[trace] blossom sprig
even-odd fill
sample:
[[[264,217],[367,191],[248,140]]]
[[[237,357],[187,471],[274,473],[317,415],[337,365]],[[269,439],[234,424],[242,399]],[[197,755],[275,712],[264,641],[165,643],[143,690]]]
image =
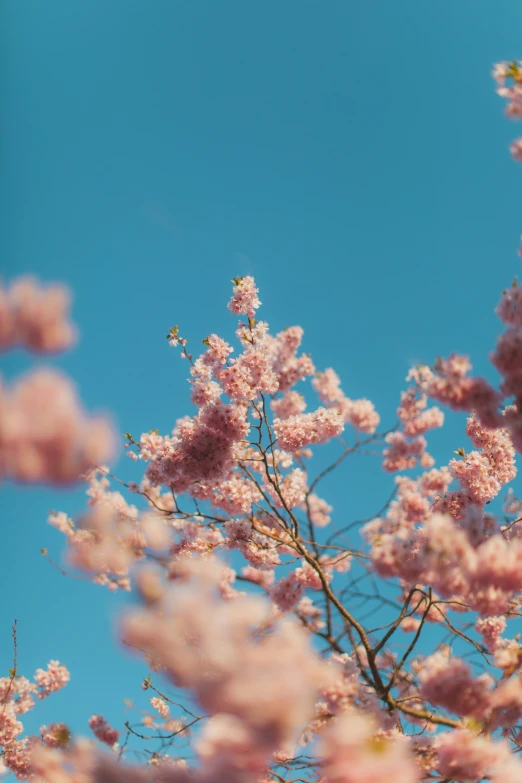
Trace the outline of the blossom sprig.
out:
[[[167,334],[166,339],[168,340],[169,346],[174,347],[181,346],[182,350],[181,355],[182,358],[188,358],[191,363],[193,356],[187,352],[186,348],[188,341],[182,337],[179,333],[179,327],[176,325],[169,329],[169,333]]]

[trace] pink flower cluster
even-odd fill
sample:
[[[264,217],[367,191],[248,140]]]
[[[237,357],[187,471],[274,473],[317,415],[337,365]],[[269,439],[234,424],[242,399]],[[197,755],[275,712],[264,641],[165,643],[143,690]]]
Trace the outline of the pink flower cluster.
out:
[[[386,435],[385,440],[388,446],[384,451],[383,468],[389,472],[403,471],[413,469],[418,464],[425,469],[433,466],[434,460],[426,450],[427,444],[424,434],[429,430],[443,426],[444,416],[438,407],[427,408],[427,401],[426,388],[427,382],[432,376],[431,372],[425,367],[411,368],[406,380],[414,382],[401,395],[401,403],[397,410],[401,428]]]
[[[186,491],[198,482],[215,484],[226,479],[234,463],[234,446],[247,435],[249,428],[244,409],[236,406],[223,404],[219,402],[203,407],[194,419],[182,420],[178,425],[173,439],[166,441],[158,451],[147,471],[148,476],[154,484],[166,484],[178,492]]]
[[[297,352],[302,342],[303,332],[302,327],[294,326],[288,328],[277,334],[275,338],[267,336],[263,342],[273,357],[273,369],[277,377],[279,392],[286,393],[301,380],[314,374],[315,367],[309,355],[305,354],[297,357]]]
[[[472,717],[480,721],[484,719],[490,708],[490,702],[491,690],[495,680],[488,674],[483,674],[476,678],[472,677],[469,666],[460,659],[451,657],[447,649],[435,653],[423,660],[421,664],[417,665],[421,696],[434,705],[442,706],[447,710],[461,716]]]
[[[291,612],[300,602],[304,594],[305,585],[301,582],[297,581],[294,574],[283,577],[270,588],[269,595],[272,600],[281,612]]]
[[[413,757],[409,751],[407,740],[397,732],[386,734],[380,733],[377,726],[369,719],[358,711],[353,710],[336,719],[325,734],[322,747],[322,754],[325,760],[325,783],[378,783],[419,783],[419,773]]]
[[[438,360],[433,372],[426,380],[425,387],[428,394],[456,410],[476,411],[478,420],[483,427],[492,429],[499,428],[506,428],[516,449],[522,452],[522,416],[520,412],[522,404],[521,384],[522,380],[522,317],[521,313],[522,289],[515,280],[511,288],[504,291],[496,312],[508,328],[499,338],[495,349],[490,356],[491,362],[503,377],[498,392],[485,379],[468,377],[471,365],[467,357],[452,354],[447,360]],[[521,73],[517,64],[512,62],[508,67],[515,70],[509,75],[516,81],[514,89],[518,96],[522,83]],[[509,397],[514,397],[514,404],[506,406],[500,414],[499,405]],[[501,64],[498,69],[501,75],[506,64]]]
[[[65,723],[50,723],[52,724],[42,726],[40,729],[40,735],[44,744],[51,748],[60,748],[66,746],[70,739],[71,733],[68,727]]]
[[[98,740],[112,748],[118,740],[119,736],[119,732],[110,726],[104,718],[100,715],[93,715],[88,722],[89,726]]]
[[[35,674],[35,682],[31,682],[13,671],[11,677],[0,678],[0,742],[4,764],[21,780],[27,779],[30,774],[32,749],[39,741],[36,737],[20,738],[24,728],[18,716],[26,713],[35,706],[34,698],[43,699],[65,686],[70,678],[67,668],[56,661],[50,661],[46,670],[38,669]],[[67,743],[70,735],[65,724],[52,724],[41,729],[42,740],[52,747],[61,747]]]
[[[476,447],[480,448],[481,452],[473,451],[465,455],[462,460],[451,460],[448,466],[453,476],[459,483],[471,501],[480,506],[490,502],[499,492],[502,486],[513,480],[516,476],[515,453],[508,431],[504,429],[486,429],[481,426],[476,416],[472,414],[467,421],[466,432]]]
[[[333,507],[329,505],[326,501],[318,496],[314,493],[310,493],[308,497],[309,510],[311,522],[318,527],[324,527],[330,523],[331,519],[330,514],[333,510]]]
[[[380,418],[374,407],[373,403],[366,399],[352,400],[346,397],[340,386],[340,379],[332,368],[327,368],[324,372],[318,373],[311,383],[318,394],[321,402],[329,408],[335,410],[341,417],[345,423],[349,423],[359,431],[370,434],[374,433],[380,422]]]
[[[502,320],[508,327],[504,334],[499,337],[495,350],[490,357],[493,364],[503,377],[500,386],[500,390],[505,397],[514,397],[514,405],[505,406],[503,419],[518,452],[522,450],[522,417],[520,412],[522,404],[521,384],[522,380],[522,319],[520,313],[520,301],[522,294],[522,287],[516,284],[516,280],[511,288],[503,292],[501,300],[496,312]]]
[[[406,438],[414,438],[419,435],[423,435],[429,430],[442,427],[444,423],[444,415],[438,407],[427,408],[427,396],[424,390],[427,379],[432,375],[427,368],[413,368],[407,376],[407,381],[411,380],[415,381],[401,395],[401,404],[397,410],[397,414],[403,426],[403,432]]]
[[[243,345],[243,352],[235,359],[229,361],[228,356],[232,351],[230,345],[213,333],[203,341],[208,349],[191,365],[192,402],[199,407],[215,403],[224,392],[235,404],[246,405],[258,400],[261,395],[273,395],[279,390],[286,395],[280,400],[272,400],[273,410],[279,407],[284,417],[304,410],[304,400],[298,393],[289,391],[294,384],[316,371],[308,355],[296,356],[304,333],[300,327],[291,327],[273,337],[268,334],[268,324],[258,323],[249,318],[248,325],[240,324],[238,335]]]
[[[494,652],[499,647],[502,634],[506,627],[506,618],[501,615],[499,616],[491,616],[483,618],[479,618],[476,622],[475,627],[482,637],[483,643],[489,652]]]
[[[167,703],[164,699],[156,697],[152,697],[150,701],[152,707],[164,718],[168,718],[169,714],[169,707]]]
[[[235,314],[244,314],[252,318],[254,317],[256,308],[257,310],[261,304],[257,295],[259,290],[255,287],[254,277],[249,276],[235,278],[233,281],[234,283],[233,296],[228,305],[230,311]]]
[[[294,415],[284,419],[274,419],[273,428],[277,438],[278,447],[291,453],[298,451],[305,446],[324,443],[341,434],[344,429],[344,422],[336,411],[321,407],[312,413]]]
[[[522,329],[519,327],[512,327],[507,329],[505,333],[499,337],[495,350],[491,355],[492,362],[497,369],[504,377],[504,379],[500,387],[505,396],[509,396],[513,395],[518,398],[520,387],[519,383],[522,375]]]
[[[441,734],[437,739],[436,744],[438,759],[438,767],[441,774],[452,780],[467,781],[480,781],[489,773],[493,773],[491,779],[500,781],[505,779],[501,776],[505,769],[505,764],[510,755],[509,748],[506,742],[492,742],[466,729],[458,729],[458,730]],[[522,771],[522,765],[518,770],[519,776]],[[506,782],[510,783],[509,777],[505,777]]]
[[[478,545],[474,545],[468,533],[449,516],[434,514],[417,530],[402,525],[394,532],[378,534],[368,525],[366,532],[373,540],[373,568],[383,576],[398,576],[410,583],[422,582],[431,584],[446,598],[463,601],[483,616],[505,614],[512,597],[522,591],[522,542],[518,539],[509,542],[499,533],[481,536]]]
[[[267,350],[262,347],[253,346],[248,348],[234,361],[224,368],[214,368],[214,376],[219,382],[223,390],[230,399],[237,402],[255,400],[262,394],[274,394],[278,389],[278,381],[276,373],[272,369],[272,359]]]
[[[271,405],[272,410],[278,419],[286,419],[293,416],[302,414],[306,408],[306,401],[302,395],[295,391],[289,391],[278,399],[272,400]]]
[[[254,531],[251,522],[245,518],[240,520],[230,520],[225,523],[224,528],[227,538],[225,543],[228,549],[238,549],[253,568],[265,571],[273,569],[280,561],[278,550],[278,541],[263,534],[260,530]]]
[[[499,426],[501,422],[498,408],[502,398],[487,381],[481,378],[467,377],[471,367],[468,357],[454,354],[447,359],[438,359],[433,371],[426,380],[425,388],[428,395],[456,411],[476,411],[481,422],[484,426],[493,427]]]
[[[63,285],[52,285],[42,288],[33,277],[27,276],[16,279],[5,289],[0,283],[0,351],[18,347],[24,348],[36,353],[50,353],[59,352],[68,348],[73,344],[76,336],[75,329],[68,319],[68,312],[70,304],[70,295]]]
[[[41,669],[37,669],[34,677],[37,687],[36,694],[39,699],[43,699],[62,688],[69,682],[70,674],[66,666],[59,663],[59,661],[53,660],[50,661],[46,670]]]
[[[95,464],[104,463],[114,452],[115,441],[112,428],[105,418],[88,416],[82,411],[71,382],[64,376],[49,370],[37,370],[16,381],[12,387],[0,387],[0,475],[21,482],[43,482],[60,485],[74,483]]]
[[[418,436],[408,441],[402,432],[390,432],[385,438],[388,447],[383,452],[383,468],[389,472],[394,472],[407,470],[415,467],[419,463],[424,467],[432,467],[433,461],[426,451],[427,442],[423,436]]]
[[[316,691],[331,676],[329,667],[314,656],[308,648],[302,630],[291,621],[282,622],[271,634],[255,640],[253,631],[267,620],[267,608],[262,600],[250,597],[240,597],[231,602],[223,602],[216,589],[221,577],[221,566],[214,561],[198,562],[185,559],[178,561],[176,584],[166,591],[160,600],[140,613],[134,613],[125,620],[123,630],[125,640],[133,646],[148,652],[160,661],[175,684],[194,691],[204,709],[234,716],[247,730],[252,753],[260,758],[295,737],[299,727],[311,717]]]

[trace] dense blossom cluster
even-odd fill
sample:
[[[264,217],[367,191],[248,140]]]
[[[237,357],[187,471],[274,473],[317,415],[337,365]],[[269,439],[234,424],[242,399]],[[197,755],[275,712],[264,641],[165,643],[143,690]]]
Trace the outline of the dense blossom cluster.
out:
[[[304,331],[295,325],[271,335],[268,323],[254,319],[261,304],[253,277],[234,278],[229,310],[240,317],[235,346],[213,332],[205,338],[200,356],[189,354],[189,341],[173,326],[167,340],[189,361],[192,413],[173,422],[171,432],[126,433],[128,468],[137,472],[129,482],[114,477],[107,466],[113,442],[107,422],[84,415],[68,380],[48,370],[35,372],[0,390],[0,470],[5,477],[26,482],[70,483],[83,476],[88,508],[78,519],[54,510],[47,520],[65,536],[65,565],[109,590],[135,590],[142,605],[127,610],[118,629],[123,644],[145,660],[149,671],[141,686],[148,696],[138,720],[114,726],[97,713],[85,722],[88,738],[74,738],[66,722],[43,724],[38,735],[23,736],[22,716],[69,681],[68,669],[54,660],[31,681],[18,674],[16,654],[10,675],[0,680],[0,741],[5,772],[38,783],[357,783],[522,783],[522,644],[516,628],[522,605],[522,504],[511,487],[499,512],[497,499],[517,476],[516,455],[522,448],[522,289],[517,283],[503,293],[497,312],[506,329],[490,358],[501,377],[499,388],[473,375],[469,358],[456,354],[410,370],[397,407],[397,420],[380,433],[380,417],[371,401],[347,397],[333,368],[318,372],[310,355],[301,352]],[[0,348],[22,346],[41,353],[68,347],[74,334],[66,319],[68,299],[60,288],[41,289],[27,278],[0,292]],[[354,455],[379,459],[394,491],[362,521],[336,515],[318,485]],[[471,446],[454,448],[439,466],[427,449],[432,430],[443,427],[444,412],[430,401],[467,414],[465,432]],[[495,76],[512,118],[522,117],[522,73],[517,62],[495,68]],[[316,469],[314,459],[328,442],[336,454]],[[141,741],[145,743],[140,763],[131,764]],[[522,142],[512,152],[522,161]]]
[[[275,419],[273,425],[278,444],[283,450],[293,453],[301,450],[303,446],[314,445],[327,442],[344,430],[344,423],[338,414],[334,411],[329,411],[324,408],[320,408],[312,413],[290,416],[283,420]]]

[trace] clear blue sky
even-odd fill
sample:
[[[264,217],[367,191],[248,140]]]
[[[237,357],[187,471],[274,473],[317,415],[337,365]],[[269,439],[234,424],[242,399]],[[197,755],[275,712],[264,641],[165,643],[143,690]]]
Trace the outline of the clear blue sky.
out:
[[[335,366],[350,397],[369,396],[390,425],[409,364],[454,351],[470,353],[478,372],[488,372],[487,355],[500,328],[492,309],[520,266],[515,253],[521,231],[522,169],[509,159],[508,144],[520,129],[507,121],[490,76],[493,61],[522,57],[522,5],[511,0],[463,0],[432,3],[413,0],[240,1],[190,0],[4,0],[0,9],[2,117],[0,229],[4,276],[32,272],[46,280],[65,280],[74,290],[74,318],[82,330],[78,348],[55,362],[75,378],[88,408],[113,411],[120,431],[170,430],[175,419],[190,411],[184,365],[165,342],[166,329],[175,323],[196,344],[212,330],[231,338],[236,322],[225,310],[233,275],[254,274],[261,290],[262,316],[276,329],[299,322],[305,329],[305,345],[320,367]],[[1,491],[3,601],[0,605],[0,662],[5,672],[11,663],[10,625],[19,619],[19,670],[28,675],[53,657],[68,663],[73,673],[69,687],[40,707],[28,727],[63,718],[81,732],[92,712],[102,712],[121,728],[123,699],[137,696],[144,666],[121,657],[110,640],[112,621],[122,601],[98,587],[62,578],[39,554],[43,545],[59,560],[62,537],[44,523],[50,507],[78,513],[84,507],[82,494],[6,488]],[[376,510],[391,485],[376,466],[354,463],[328,491],[342,522]],[[433,437],[435,455],[444,463],[463,441],[463,419],[452,418],[446,438]],[[19,353],[3,358],[2,368],[9,378],[33,362]],[[130,476],[132,466],[122,459],[115,469]]]

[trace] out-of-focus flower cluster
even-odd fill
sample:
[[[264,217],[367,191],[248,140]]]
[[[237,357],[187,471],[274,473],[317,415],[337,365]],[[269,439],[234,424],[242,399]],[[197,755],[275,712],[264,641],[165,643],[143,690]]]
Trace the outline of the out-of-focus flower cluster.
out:
[[[76,338],[76,329],[67,318],[70,305],[70,296],[66,288],[61,285],[40,286],[34,277],[27,276],[16,279],[7,287],[0,285],[0,351],[20,347],[41,354],[59,352],[69,348]]]
[[[45,483],[64,485],[78,482],[81,476],[94,465],[105,462],[113,456],[115,449],[115,438],[112,427],[105,417],[88,415],[82,409],[73,384],[65,375],[49,369],[36,369],[8,384],[0,380],[0,482],[5,478],[24,483]],[[42,286],[31,276],[15,279],[6,289],[0,284],[0,350],[23,348],[38,354],[55,353],[69,348],[74,342],[76,330],[68,319],[70,296],[66,288],[60,285]]]

